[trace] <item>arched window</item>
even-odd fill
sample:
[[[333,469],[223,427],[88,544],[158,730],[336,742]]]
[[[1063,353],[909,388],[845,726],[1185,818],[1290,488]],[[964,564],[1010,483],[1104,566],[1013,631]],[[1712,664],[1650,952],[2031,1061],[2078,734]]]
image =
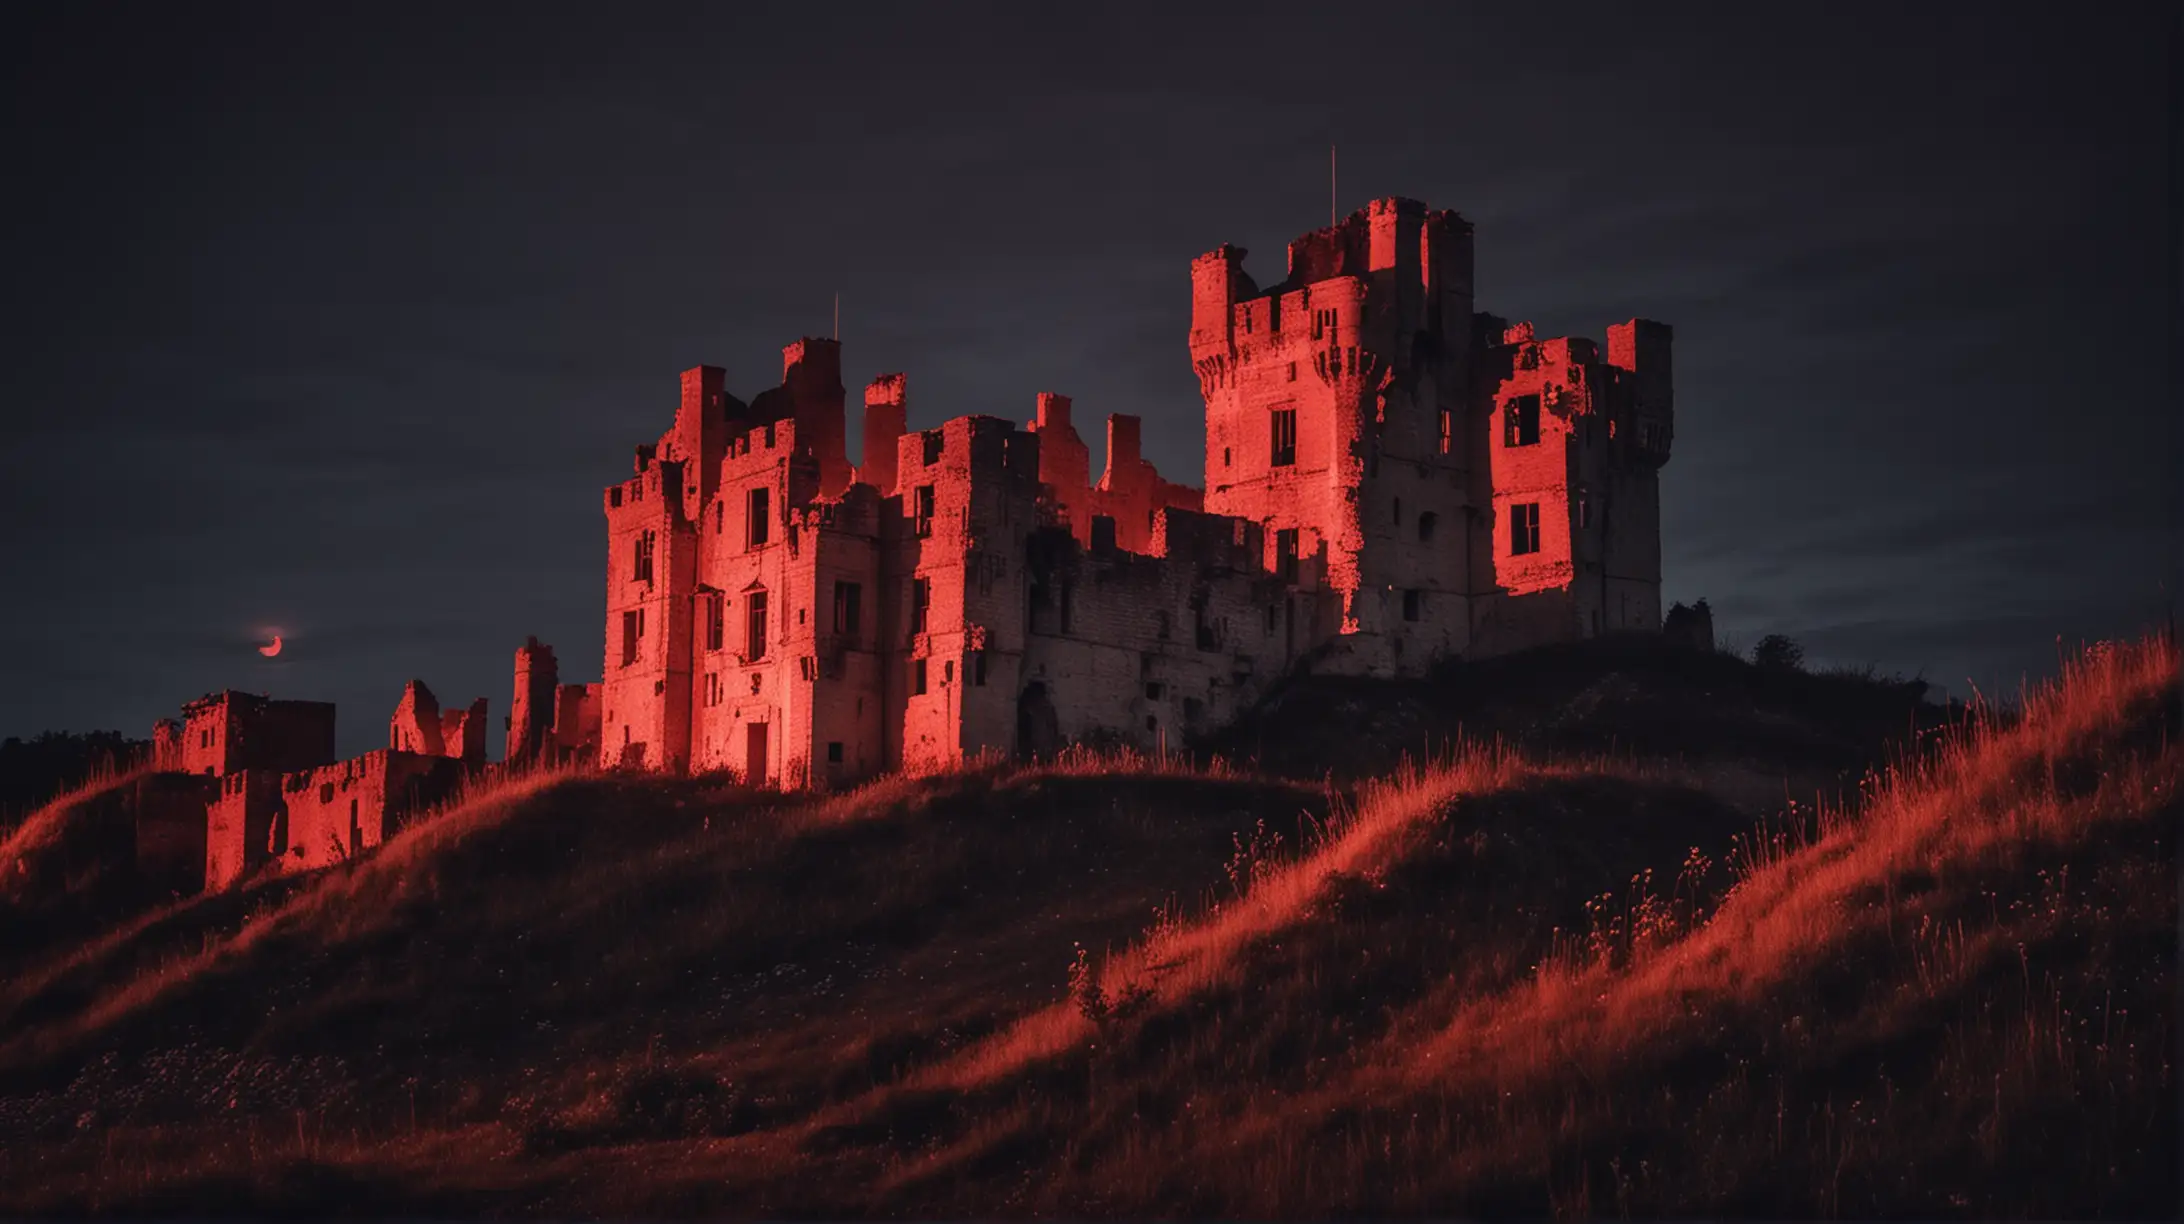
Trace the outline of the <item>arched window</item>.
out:
[[[1418,539],[1422,542],[1428,542],[1432,539],[1437,523],[1437,515],[1433,512],[1424,512],[1418,516]]]

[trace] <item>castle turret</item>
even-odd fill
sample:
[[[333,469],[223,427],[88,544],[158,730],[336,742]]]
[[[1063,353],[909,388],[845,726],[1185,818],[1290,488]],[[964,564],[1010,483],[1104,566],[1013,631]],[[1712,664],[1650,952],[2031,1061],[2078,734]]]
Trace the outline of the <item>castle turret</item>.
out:
[[[878,376],[866,388],[864,396],[862,463],[857,473],[857,479],[873,486],[883,498],[894,494],[897,478],[897,447],[906,427],[907,399],[906,374],[894,373]]]

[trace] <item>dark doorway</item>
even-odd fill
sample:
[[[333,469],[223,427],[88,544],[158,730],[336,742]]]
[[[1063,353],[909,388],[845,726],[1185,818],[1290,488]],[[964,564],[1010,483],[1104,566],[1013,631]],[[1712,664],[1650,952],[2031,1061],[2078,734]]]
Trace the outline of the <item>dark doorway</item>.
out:
[[[768,782],[768,725],[764,723],[752,723],[747,725],[747,736],[745,778],[747,785],[762,786]]]
[[[1019,758],[1028,759],[1053,756],[1062,747],[1057,714],[1043,682],[1034,681],[1025,688],[1019,698],[1017,714],[1017,754]]]

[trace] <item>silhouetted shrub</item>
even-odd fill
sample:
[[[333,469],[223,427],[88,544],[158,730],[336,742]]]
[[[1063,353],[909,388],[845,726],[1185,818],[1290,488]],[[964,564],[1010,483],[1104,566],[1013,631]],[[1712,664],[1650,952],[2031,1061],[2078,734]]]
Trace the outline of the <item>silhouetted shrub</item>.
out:
[[[1770,634],[1761,638],[1753,649],[1752,660],[1755,665],[1764,668],[1779,670],[1799,670],[1802,666],[1804,654],[1802,647],[1789,637],[1781,634]]]

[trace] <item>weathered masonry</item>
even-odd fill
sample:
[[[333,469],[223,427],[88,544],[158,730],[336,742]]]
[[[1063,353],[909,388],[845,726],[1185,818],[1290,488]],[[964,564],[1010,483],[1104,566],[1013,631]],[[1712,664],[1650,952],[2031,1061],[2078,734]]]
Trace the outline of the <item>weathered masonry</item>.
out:
[[[1389,198],[1289,244],[1287,276],[1261,289],[1230,245],[1194,261],[1189,349],[1206,411],[1202,486],[1171,483],[1141,456],[1138,416],[1107,417],[1105,467],[1096,481],[1067,396],[1042,394],[1027,425],[979,415],[907,432],[907,379],[886,374],[864,390],[863,464],[849,465],[839,345],[808,337],[786,348],[780,382],[747,402],[727,392],[721,368],[686,370],[674,423],[602,497],[608,540],[605,658],[596,736],[602,764],[681,771],[726,770],[757,784],[839,785],[891,769],[930,770],[981,752],[1040,753],[1080,739],[1151,746],[1223,723],[1294,667],[1375,675],[1416,674],[1440,658],[1494,654],[1539,642],[1661,627],[1658,474],[1673,439],[1671,329],[1642,319],[1608,327],[1606,340],[1548,338],[1474,308],[1472,226],[1455,213]]]

